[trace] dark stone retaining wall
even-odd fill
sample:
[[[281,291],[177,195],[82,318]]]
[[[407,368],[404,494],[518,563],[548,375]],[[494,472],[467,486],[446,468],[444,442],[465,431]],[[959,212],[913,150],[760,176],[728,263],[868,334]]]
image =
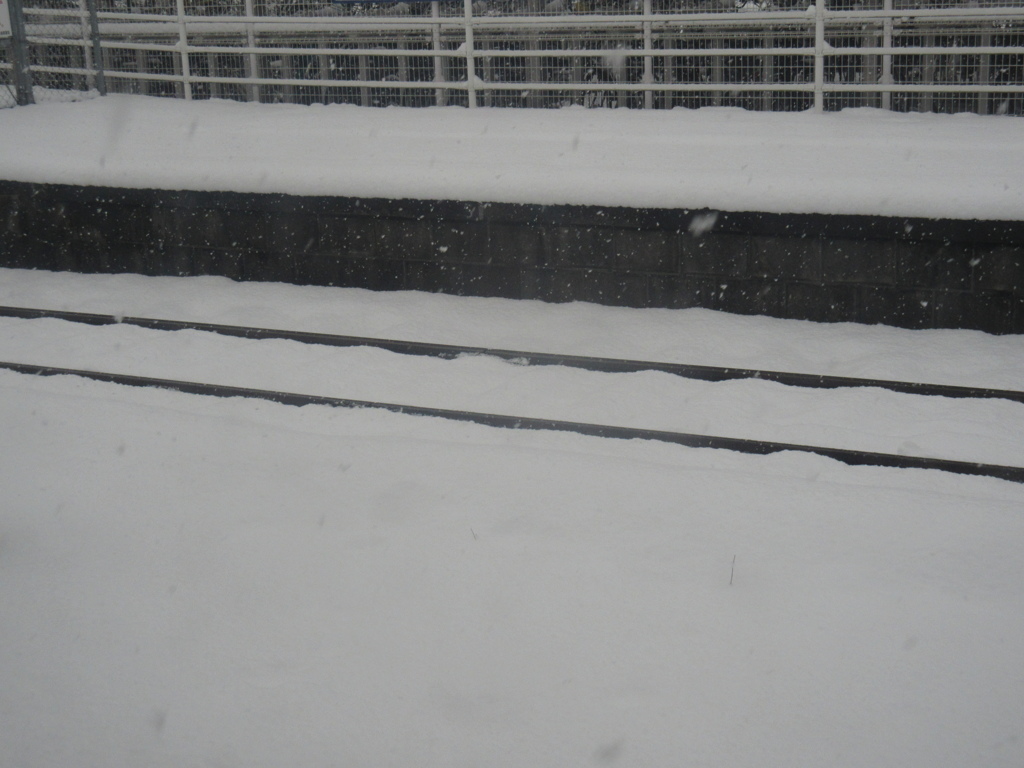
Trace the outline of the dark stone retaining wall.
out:
[[[576,300],[635,307],[704,307],[733,312],[815,320],[881,323],[912,328],[946,327],[979,329],[997,333],[1024,332],[1024,222],[943,221],[861,216],[835,216],[337,198],[116,189],[0,182],[0,266],[88,272],[134,272],[152,275],[222,275],[236,279],[537,299],[556,302]],[[716,216],[713,228],[699,237],[691,233],[691,223]]]

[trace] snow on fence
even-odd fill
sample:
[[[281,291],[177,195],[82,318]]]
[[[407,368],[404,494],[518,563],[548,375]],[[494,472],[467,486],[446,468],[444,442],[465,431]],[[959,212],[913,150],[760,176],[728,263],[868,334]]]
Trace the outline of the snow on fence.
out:
[[[31,74],[37,97],[62,98],[93,89],[195,99],[213,98],[290,103],[350,103],[359,105],[549,107],[568,106],[654,108],[724,106],[780,111],[868,106],[894,110],[1024,114],[1024,0],[826,0],[810,6],[806,0],[413,0],[402,2],[321,2],[306,0],[23,0]],[[0,60],[0,82],[10,68],[8,60]]]

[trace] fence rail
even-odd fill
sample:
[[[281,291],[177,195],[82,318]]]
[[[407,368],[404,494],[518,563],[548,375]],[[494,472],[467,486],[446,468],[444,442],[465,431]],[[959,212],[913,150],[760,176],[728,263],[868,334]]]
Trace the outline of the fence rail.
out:
[[[781,111],[869,106],[902,111],[1024,114],[1024,0],[908,3],[904,0],[834,0],[811,5],[785,0],[490,0],[320,3],[302,0],[24,0],[24,41],[35,98],[74,98],[91,91],[125,92],[193,99],[218,98],[269,102],[425,106],[561,107],[565,106],[654,108],[724,106]],[[0,49],[0,85],[14,83],[13,45]]]

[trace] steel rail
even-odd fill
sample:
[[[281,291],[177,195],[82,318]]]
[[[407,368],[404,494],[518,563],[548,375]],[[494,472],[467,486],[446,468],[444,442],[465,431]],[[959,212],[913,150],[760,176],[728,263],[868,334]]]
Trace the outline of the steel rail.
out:
[[[486,356],[533,365],[554,365],[607,373],[631,373],[655,371],[692,379],[716,382],[745,379],[756,379],[792,386],[812,388],[876,387],[904,394],[958,398],[1003,399],[1024,403],[1024,392],[1012,390],[766,370],[534,352],[366,337],[207,323],[31,308],[0,306],[0,316],[24,319],[56,319],[98,326],[121,324],[166,331],[192,330],[255,340],[288,340],[302,343],[341,347],[367,346],[407,355],[431,356],[450,359],[462,356]]]
[[[820,455],[853,466],[872,466],[907,469],[929,469],[964,475],[985,476],[1024,484],[1024,468],[945,459],[901,455],[750,439],[695,434],[447,409],[285,392],[85,370],[0,361],[0,368],[27,375],[48,376],[70,375],[106,383],[171,390],[187,394],[258,399],[294,406],[317,405],[334,407],[379,409],[401,414],[432,417],[502,428],[567,432],[604,438],[652,440],[686,447],[721,449],[759,455],[790,451]]]

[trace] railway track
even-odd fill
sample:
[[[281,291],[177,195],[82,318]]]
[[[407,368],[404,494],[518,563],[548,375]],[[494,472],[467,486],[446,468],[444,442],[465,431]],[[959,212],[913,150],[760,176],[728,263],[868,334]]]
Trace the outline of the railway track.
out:
[[[998,398],[1024,403],[1024,392],[998,389],[765,370],[545,353],[307,332],[137,317],[0,306],[0,316],[27,319],[56,319],[97,326],[124,324],[155,330],[192,330],[255,340],[275,339],[338,347],[372,347],[401,354],[430,356],[448,359],[466,355],[484,355],[528,365],[556,365],[598,372],[621,373],[656,371],[687,378],[714,382],[741,379],[757,379],[792,386],[814,388],[873,387],[901,393],[958,398]]]
[[[691,447],[723,449],[762,455],[785,451],[812,453],[848,464],[903,468],[931,469],[960,474],[985,476],[1024,483],[1024,467],[782,442],[518,416],[335,397],[42,365],[0,361],[0,369],[36,376],[68,375],[130,386],[158,388],[199,395],[254,398],[290,405],[318,405],[349,408],[375,408],[404,414],[436,417],[503,428],[562,431],[607,438],[652,440]],[[275,339],[340,347],[366,346],[408,355],[427,355],[447,359],[470,355],[486,355],[527,365],[563,366],[603,372],[656,371],[711,382],[754,378],[791,386],[820,388],[875,387],[906,394],[962,398],[997,398],[1024,403],[1024,392],[1019,391],[747,369],[541,353],[238,326],[15,307],[0,307],[0,317],[31,319],[50,318],[96,326],[123,324],[164,331],[191,330],[247,339]]]

